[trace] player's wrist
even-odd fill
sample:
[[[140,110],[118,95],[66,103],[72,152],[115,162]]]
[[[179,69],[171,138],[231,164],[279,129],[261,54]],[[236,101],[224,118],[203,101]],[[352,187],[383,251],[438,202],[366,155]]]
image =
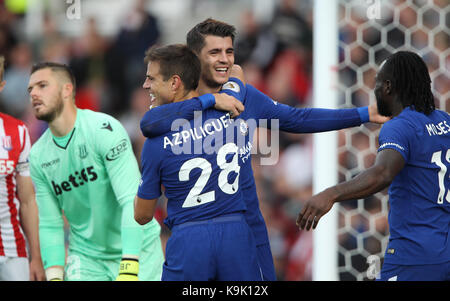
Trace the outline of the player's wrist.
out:
[[[200,100],[203,109],[207,109],[213,107],[216,103],[215,97],[213,94],[209,93],[202,95],[197,98]]]
[[[366,123],[370,121],[369,107],[361,107],[357,108],[357,110],[358,112],[362,123]]]
[[[139,257],[135,255],[124,255],[120,263],[118,277],[115,279],[118,281],[137,281],[138,279],[139,267]]]
[[[64,268],[61,266],[54,266],[47,268],[45,271],[45,273],[47,281],[63,281],[64,277]]]
[[[333,204],[339,202],[339,198],[341,197],[341,193],[339,187],[337,186],[332,186],[334,187],[330,187],[325,190],[328,195],[330,200]]]

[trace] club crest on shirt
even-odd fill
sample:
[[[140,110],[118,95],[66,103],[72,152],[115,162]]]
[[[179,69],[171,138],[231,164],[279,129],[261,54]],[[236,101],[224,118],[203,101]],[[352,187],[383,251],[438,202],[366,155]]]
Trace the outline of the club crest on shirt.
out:
[[[12,143],[11,136],[5,136],[3,137],[2,138],[2,144],[3,148],[7,151],[11,151],[12,149]]]
[[[81,160],[82,159],[83,159],[87,157],[88,155],[87,148],[85,144],[83,144],[78,146],[78,150],[77,152]]]
[[[242,135],[246,136],[248,134],[249,130],[248,124],[244,120],[240,120],[240,122],[239,129]]]

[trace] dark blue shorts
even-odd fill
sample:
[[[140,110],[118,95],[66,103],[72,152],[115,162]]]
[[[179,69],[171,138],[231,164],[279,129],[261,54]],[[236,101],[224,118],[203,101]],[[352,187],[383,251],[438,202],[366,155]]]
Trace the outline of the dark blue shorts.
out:
[[[258,259],[258,263],[261,269],[262,274],[264,282],[265,281],[275,281],[277,280],[274,266],[273,258],[269,242],[266,243],[261,245],[257,245]]]
[[[380,274],[380,281],[450,281],[450,261],[443,263],[437,264],[415,265],[396,265],[392,264],[384,263]]]
[[[261,269],[258,264],[257,253],[254,237],[242,214],[230,214],[225,216],[202,221],[189,222],[174,226],[172,230],[172,234],[166,245],[166,259],[163,266],[162,281],[206,281],[210,280],[225,281],[262,281]]]

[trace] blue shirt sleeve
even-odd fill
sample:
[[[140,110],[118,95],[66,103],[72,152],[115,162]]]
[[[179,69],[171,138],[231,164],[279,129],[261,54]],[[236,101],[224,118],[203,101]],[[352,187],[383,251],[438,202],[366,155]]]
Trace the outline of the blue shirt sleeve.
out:
[[[141,130],[144,136],[148,138],[156,137],[169,132],[171,128],[173,121],[180,119],[190,120],[194,118],[194,111],[201,111],[209,107],[202,107],[205,105],[215,105],[211,102],[211,98],[204,99],[195,97],[184,101],[167,104],[153,108],[145,113],[140,123]]]
[[[186,120],[190,120],[194,119],[194,112],[205,110],[214,106],[215,104],[215,99],[213,95],[208,93],[201,96],[190,99],[184,101],[167,104],[153,108],[145,113],[140,123],[141,130],[144,136],[148,138],[156,137],[162,135],[171,131],[173,122],[179,119]],[[221,93],[226,93],[242,101],[246,94],[246,89],[242,82],[238,79],[233,77],[225,84],[223,86]]]
[[[278,126],[280,130],[295,133],[312,133],[337,130],[361,125],[363,121],[368,121],[368,108],[334,109],[308,108],[297,108],[282,104],[275,101],[249,84],[246,84],[247,92],[244,104],[246,110],[251,110],[251,116],[257,119],[258,126],[273,128]]]
[[[249,116],[256,119],[258,126],[268,127],[271,128],[275,125],[279,126],[280,130],[296,133],[311,133],[329,131],[358,126],[368,121],[368,107],[336,110],[331,109],[309,108],[300,109],[276,102],[269,97],[250,85],[244,85],[238,78],[230,78],[230,81],[224,85],[222,92],[231,95],[244,102],[245,108],[251,112]],[[209,99],[194,98],[185,101],[163,105],[152,109],[145,113],[141,121],[141,130],[144,136],[149,138],[159,136],[170,131],[173,122],[178,119],[191,120],[194,118],[194,112],[206,109],[215,104]]]
[[[408,161],[410,148],[408,138],[409,136],[414,137],[414,133],[411,133],[412,129],[410,126],[405,126],[401,119],[392,119],[384,124],[380,131],[379,138],[379,145],[378,152],[379,152],[385,149],[393,149],[399,152],[404,158],[406,163]]]
[[[157,198],[161,196],[161,167],[162,154],[155,153],[159,149],[156,147],[151,147],[154,142],[152,139],[147,139],[144,144],[141,154],[142,175],[140,183],[137,194],[138,197],[149,200]]]
[[[246,87],[242,82],[242,81],[237,78],[233,77],[230,77],[228,82],[223,85],[221,91],[218,93],[225,93],[234,97],[240,101],[243,102],[246,96],[247,92]]]

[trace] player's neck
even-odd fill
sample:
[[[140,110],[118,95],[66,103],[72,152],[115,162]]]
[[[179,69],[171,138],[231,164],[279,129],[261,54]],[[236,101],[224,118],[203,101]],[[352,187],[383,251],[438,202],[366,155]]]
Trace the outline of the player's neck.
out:
[[[401,102],[400,101],[395,99],[393,102],[392,113],[392,117],[394,117],[400,114],[404,109],[404,108]]]
[[[193,98],[199,96],[199,94],[196,90],[192,90],[186,93],[183,93],[181,96],[177,97],[175,101],[173,102],[178,102]]]
[[[203,95],[209,93],[218,93],[221,89],[221,85],[217,86],[212,86],[207,84],[205,81],[201,80],[200,79],[199,84],[197,90],[197,91],[199,95]]]
[[[49,123],[49,128],[53,135],[57,137],[63,137],[70,133],[74,127],[77,115],[77,109],[74,103],[69,103],[64,106],[63,111],[54,120]]]

